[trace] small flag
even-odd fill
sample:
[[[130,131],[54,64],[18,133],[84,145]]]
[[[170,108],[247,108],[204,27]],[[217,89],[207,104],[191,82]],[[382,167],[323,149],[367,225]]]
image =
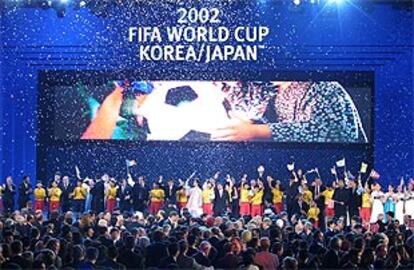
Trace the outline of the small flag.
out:
[[[334,176],[335,175],[337,174],[335,166],[331,168],[331,172]]]
[[[400,180],[400,186],[404,186],[404,177],[402,176]]]
[[[295,162],[294,164],[294,162],[290,164],[287,164],[287,168],[289,171],[293,171],[294,169]]]
[[[362,161],[360,169],[360,173],[366,173],[367,171],[368,164],[367,164],[363,162]]]
[[[307,171],[306,174],[309,174],[315,172],[317,171],[315,169],[311,169]]]
[[[81,179],[80,171],[78,167],[79,166],[75,166],[76,177],[79,179]]]
[[[337,161],[336,162],[336,166],[339,167],[344,167],[345,165],[345,158],[342,159]]]
[[[357,190],[357,194],[360,195],[364,192],[364,189],[361,184],[359,184]]]
[[[370,177],[373,179],[379,179],[380,178],[380,174],[376,171],[373,169],[372,169],[370,173]]]
[[[349,170],[347,174],[349,180],[355,180],[356,179],[354,175],[353,176]]]
[[[264,166],[262,165],[260,165],[257,169],[257,170],[259,174],[263,174],[265,170]]]
[[[134,160],[126,160],[127,167],[131,167],[137,165],[137,162]]]

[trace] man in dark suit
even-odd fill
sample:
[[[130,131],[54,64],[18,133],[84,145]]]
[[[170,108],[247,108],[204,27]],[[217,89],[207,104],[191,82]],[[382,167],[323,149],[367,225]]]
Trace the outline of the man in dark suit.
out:
[[[146,211],[147,207],[147,203],[149,194],[147,187],[145,186],[145,182],[144,177],[140,176],[132,188],[132,192],[133,206],[134,211],[138,211],[142,212]]]
[[[331,246],[325,255],[322,263],[324,268],[331,269],[336,269],[340,268],[340,256],[341,258],[340,249],[342,243],[341,239],[337,237],[332,237],[329,244]]]
[[[178,226],[178,222],[179,216],[177,212],[176,211],[172,211],[168,213],[168,218],[164,221],[164,225],[168,225],[171,226],[171,229],[175,230]]]
[[[207,267],[211,267],[212,265],[210,258],[209,259],[210,252],[212,248],[211,244],[207,241],[202,241],[204,242],[201,242],[198,253],[197,252],[194,256],[194,260],[195,258],[196,262],[203,266]]]
[[[109,176],[105,175],[100,179],[97,179],[95,185],[91,188],[90,193],[92,197],[91,204],[91,209],[97,213],[100,213],[104,211],[105,191],[105,187],[104,180]]]
[[[98,258],[99,254],[99,250],[97,248],[93,247],[88,247],[85,252],[85,259],[82,261],[81,261],[77,267],[77,269],[96,269],[96,262]]]
[[[33,192],[32,185],[31,185],[29,176],[24,176],[22,180],[22,182],[19,186],[18,195],[19,195],[18,200],[18,205],[19,209],[25,208],[27,205],[27,201],[28,203],[31,199],[30,197]]]
[[[110,246],[107,250],[107,257],[103,262],[99,264],[99,268],[101,269],[116,270],[125,270],[126,268],[124,265],[117,262],[117,259],[119,255],[118,251],[115,246]]]
[[[344,217],[346,220],[349,205],[350,197],[350,191],[344,187],[344,182],[341,178],[339,181],[338,179],[338,186],[335,190],[334,193],[333,198],[335,205],[334,204],[335,217],[339,218],[340,217]]]
[[[130,185],[128,183],[126,179],[123,179],[120,187],[118,195],[120,200],[120,207],[122,212],[129,212],[131,208],[132,196],[132,189]]]
[[[16,186],[14,185],[13,180],[11,176],[9,176],[6,178],[6,182],[4,186],[3,187],[3,200],[4,208],[5,212],[10,213],[14,211],[15,204]]]
[[[118,262],[124,265],[128,269],[138,269],[142,268],[142,260],[143,256],[135,251],[134,252],[135,246],[135,240],[134,236],[129,235],[131,236],[127,236],[124,242],[124,247],[120,250],[120,254],[118,258]]]
[[[309,209],[309,205],[305,202],[303,200],[303,196],[300,194],[298,194],[295,201],[292,202],[291,208],[292,214],[305,215],[306,217],[307,212]]]
[[[294,176],[296,175],[291,175],[290,179],[289,180],[289,184],[287,188],[286,189],[286,198],[287,210],[289,217],[289,218],[296,213],[296,210],[294,206],[296,202],[297,196],[299,193],[299,189],[300,183],[296,177]]]
[[[178,269],[179,267],[177,260],[177,258],[179,254],[179,248],[178,243],[174,242],[168,245],[168,252],[169,256],[161,260],[161,267],[164,269]]]
[[[311,187],[310,190],[313,194],[313,198],[320,212],[318,216],[319,221],[318,222],[319,228],[324,229],[325,229],[325,197],[322,195],[325,190],[325,185],[324,187],[321,180],[318,176],[313,182]]]
[[[31,261],[30,261],[26,259],[22,256],[23,250],[23,243],[19,240],[14,240],[10,245],[11,256],[9,262],[18,265],[23,269],[30,269],[31,267]]]
[[[228,205],[229,205],[229,196],[228,192],[224,190],[223,186],[221,183],[217,183],[217,185],[215,191],[215,197],[213,202],[214,204],[213,209],[215,217],[216,216],[218,216],[226,214]]]
[[[157,230],[153,234],[152,238],[153,242],[148,246],[146,247],[145,252],[146,256],[145,265],[146,268],[152,268],[161,267],[160,257],[161,258],[166,258],[168,255],[167,246],[162,242],[164,239],[164,235],[162,231]]]
[[[68,176],[64,176],[59,186],[62,192],[61,199],[61,204],[60,202],[62,212],[64,213],[70,210],[71,206],[70,200],[71,202],[71,200],[69,196],[73,191],[73,187],[70,185],[69,178]]]
[[[177,258],[177,263],[180,269],[192,269],[199,270],[204,269],[204,267],[197,263],[194,258],[187,256],[187,252],[189,247],[187,242],[185,240],[181,240],[178,242],[179,248],[179,254]]]
[[[167,185],[163,187],[165,194],[165,200],[168,201],[169,201],[174,204],[176,203],[176,196],[177,188],[174,184],[174,180],[171,178],[167,180]]]
[[[241,262],[238,257],[234,254],[233,254],[232,250],[231,243],[228,242],[224,244],[223,250],[225,253],[225,254],[222,258],[218,260],[215,266],[220,269],[237,269],[239,265]]]
[[[359,193],[357,184],[354,179],[349,178],[349,184],[348,182],[349,188],[348,188],[350,195],[349,193],[350,198],[349,203],[349,214],[350,218],[354,217],[355,216],[359,216],[359,210],[362,204],[362,194]]]

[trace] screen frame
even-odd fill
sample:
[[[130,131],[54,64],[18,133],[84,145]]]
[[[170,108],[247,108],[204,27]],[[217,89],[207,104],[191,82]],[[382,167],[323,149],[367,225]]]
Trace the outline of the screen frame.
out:
[[[170,71],[150,70],[146,69],[144,70],[130,70],[114,71],[92,70],[79,71],[71,70],[45,70],[39,71],[38,82],[39,86],[38,103],[38,114],[46,117],[37,117],[38,130],[37,143],[41,145],[72,145],[90,143],[95,144],[124,145],[137,146],[143,144],[167,145],[173,143],[178,143],[183,145],[192,144],[203,144],[207,143],[212,144],[260,144],[269,145],[288,146],[292,147],[296,145],[303,147],[309,146],[311,148],[322,145],[333,148],[367,146],[373,145],[374,139],[374,101],[375,91],[374,72],[366,71],[306,71],[302,70],[264,71],[239,71],[235,70],[231,71],[190,71],[185,73],[181,71]],[[54,92],[49,90],[49,88],[57,85],[61,86],[72,85],[74,80],[84,83],[93,84],[101,84],[115,78],[134,80],[163,80],[212,81],[216,80],[223,81],[225,80],[230,81],[240,80],[247,81],[269,81],[273,80],[286,81],[304,81],[308,80],[321,81],[337,81],[345,87],[353,86],[355,87],[368,86],[370,90],[370,119],[369,142],[346,143],[326,142],[289,142],[265,141],[242,142],[222,141],[189,141],[153,140],[149,141],[131,140],[83,140],[85,139],[74,140],[54,139],[54,126],[53,122],[55,112],[53,106],[50,106],[54,99]]]

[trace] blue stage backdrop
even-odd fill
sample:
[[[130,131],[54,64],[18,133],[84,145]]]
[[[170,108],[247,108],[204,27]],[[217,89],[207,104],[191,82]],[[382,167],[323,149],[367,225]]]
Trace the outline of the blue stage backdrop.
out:
[[[128,40],[128,27],[145,25],[163,27],[177,24],[177,9],[181,6],[154,1],[150,6],[141,3],[125,7],[111,7],[97,17],[86,8],[74,9],[68,8],[63,18],[58,18],[53,9],[2,9],[0,15],[0,57],[1,120],[0,153],[2,162],[0,169],[0,176],[12,175],[19,181],[24,174],[33,178],[50,178],[55,171],[74,176],[74,165],[79,165],[82,175],[91,177],[106,172],[119,176],[126,176],[125,159],[137,160],[138,165],[132,168],[133,175],[143,174],[153,178],[161,174],[167,177],[185,177],[197,170],[202,177],[210,176],[217,170],[239,176],[245,172],[253,176],[261,163],[277,178],[284,180],[289,176],[285,165],[294,160],[299,167],[309,169],[318,166],[324,179],[331,179],[329,169],[337,159],[346,158],[348,168],[355,174],[363,160],[380,172],[382,182],[398,182],[401,176],[414,176],[413,87],[413,11],[393,8],[390,4],[357,5],[352,1],[344,1],[340,4],[294,8],[285,1],[248,1],[244,2],[206,1],[196,7],[218,8],[221,12],[221,23],[225,26],[269,26],[270,32],[262,44],[257,61],[233,61],[202,63],[162,61],[156,62],[140,62],[137,56],[137,44]],[[40,71],[73,71],[79,74],[85,71],[140,71],[157,70],[164,74],[189,72],[203,74],[242,72],[250,74],[265,72],[304,72],[308,74],[351,72],[364,72],[372,75],[374,84],[373,130],[372,143],[352,145],[276,144],[160,142],[137,143],[123,142],[81,142],[44,144],[38,134],[38,107]],[[191,1],[186,4],[190,8]]]

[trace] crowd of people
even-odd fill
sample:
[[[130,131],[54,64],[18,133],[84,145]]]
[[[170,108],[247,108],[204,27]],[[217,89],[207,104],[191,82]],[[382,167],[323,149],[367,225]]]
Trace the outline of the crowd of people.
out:
[[[119,181],[105,174],[97,179],[78,178],[74,181],[58,172],[50,183],[39,182],[33,188],[29,177],[25,176],[17,188],[10,176],[0,188],[1,199],[0,234],[0,261],[2,269],[52,269],[56,268],[79,269],[263,269],[414,269],[414,181],[401,182],[396,188],[391,184],[382,192],[380,182],[356,179],[349,173],[345,173],[343,178],[336,175],[332,183],[324,183],[318,173],[311,179],[301,170],[292,170],[286,185],[266,174],[262,167],[253,180],[244,174],[239,181],[229,175],[223,176],[218,172],[212,177],[202,181],[193,174],[185,180],[164,179],[161,175],[157,180],[150,182],[141,176],[134,180],[131,175]]]

